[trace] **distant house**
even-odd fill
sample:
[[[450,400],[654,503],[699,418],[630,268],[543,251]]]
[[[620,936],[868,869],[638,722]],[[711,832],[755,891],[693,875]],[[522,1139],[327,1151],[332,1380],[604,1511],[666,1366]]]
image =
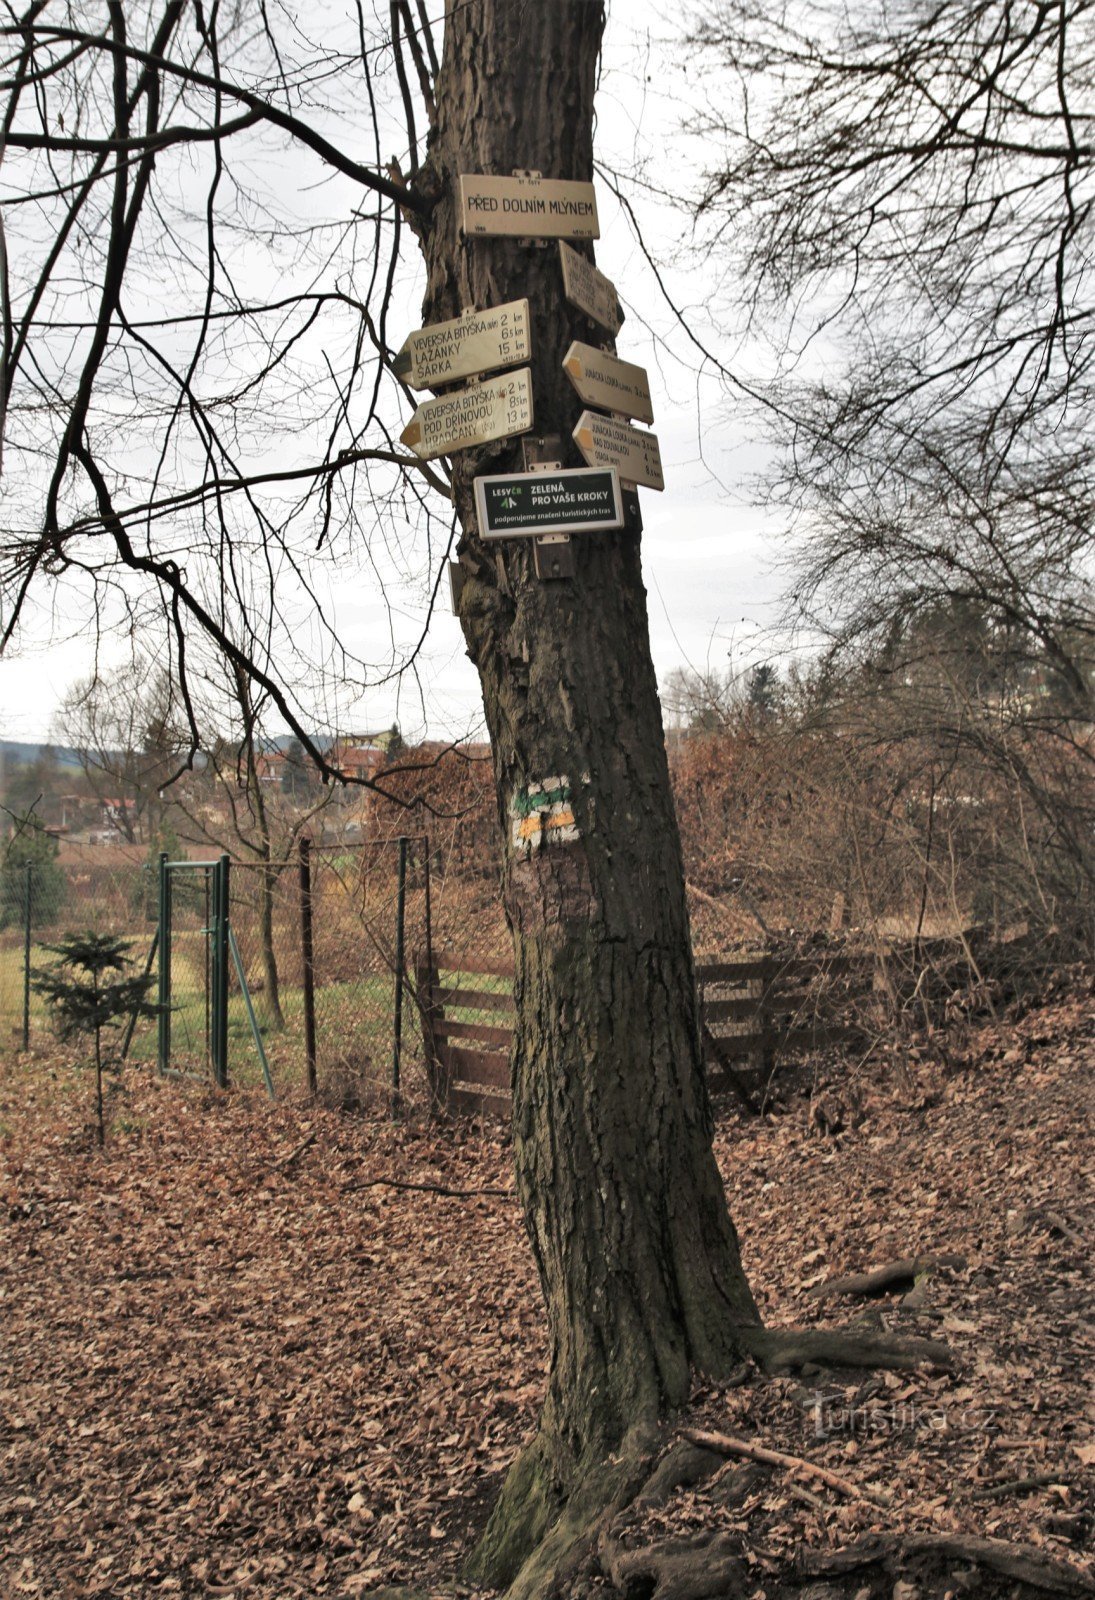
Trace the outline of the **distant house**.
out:
[[[281,787],[287,764],[286,752],[279,750],[272,750],[268,752],[257,754],[255,760],[255,771],[259,783],[272,787]]]
[[[328,758],[332,766],[347,780],[371,779],[388,761],[386,746],[388,734],[368,734],[354,735],[342,735],[335,739]]]

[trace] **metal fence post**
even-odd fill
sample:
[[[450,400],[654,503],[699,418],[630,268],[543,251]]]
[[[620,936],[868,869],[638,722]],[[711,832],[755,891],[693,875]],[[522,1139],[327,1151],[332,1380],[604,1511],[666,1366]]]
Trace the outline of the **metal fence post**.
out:
[[[405,971],[405,917],[408,838],[402,835],[399,839],[398,870],[397,918],[395,953],[395,980],[393,1036],[392,1087],[392,1115],[398,1112],[400,1095],[402,1026],[402,1006]]]
[[[311,860],[311,839],[303,835],[298,842],[299,870],[304,1018],[308,1092],[313,1098],[317,1093],[317,1052],[314,975],[313,922]]]
[[[33,914],[33,862],[27,861],[25,865],[24,920],[24,967],[23,1020],[22,1045],[24,1052],[29,1050],[30,1028],[30,993],[32,932]]]
[[[170,877],[167,852],[161,852],[159,859],[159,880],[157,936],[159,955],[159,968],[158,1000],[159,1004],[157,1066],[161,1075],[169,1069],[171,1042],[171,926]]]
[[[222,854],[214,870],[213,960],[214,982],[212,1027],[214,1076],[218,1087],[228,1088],[228,1033],[229,955],[230,859],[227,854]]]

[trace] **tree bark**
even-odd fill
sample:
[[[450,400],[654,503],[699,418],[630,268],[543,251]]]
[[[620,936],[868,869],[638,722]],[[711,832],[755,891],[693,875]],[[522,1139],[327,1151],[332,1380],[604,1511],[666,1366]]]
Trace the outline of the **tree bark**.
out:
[[[723,1374],[739,1360],[757,1317],[711,1147],[712,1125],[702,1066],[682,863],[649,639],[637,533],[575,536],[576,578],[538,581],[529,540],[486,546],[476,538],[473,483],[478,474],[523,469],[519,439],[461,454],[452,464],[465,574],[459,617],[481,679],[504,843],[504,892],[515,952],[514,1138],[518,1186],[547,1306],[551,1357],[548,1396],[537,1440],[514,1467],[475,1565],[481,1581],[508,1582],[598,1462],[686,1400],[692,1371]],[[571,340],[608,344],[607,336],[564,300],[558,247],[501,238],[464,238],[459,231],[459,174],[535,169],[546,177],[591,180],[594,87],[604,16],[600,3],[527,4],[527,0],[463,0],[448,6],[435,131],[417,186],[435,205],[419,235],[428,270],[424,323],[528,296],[531,316],[536,433],[562,434],[565,465],[583,465],[570,437],[582,408],[561,366]],[[537,847],[518,838],[522,821],[539,808],[544,827]],[[551,793],[557,796],[554,831],[547,827]]]

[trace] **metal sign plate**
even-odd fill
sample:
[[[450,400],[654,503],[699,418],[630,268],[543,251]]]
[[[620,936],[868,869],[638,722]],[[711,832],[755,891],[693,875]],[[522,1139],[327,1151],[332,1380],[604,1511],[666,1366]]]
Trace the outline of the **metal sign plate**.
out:
[[[520,365],[532,359],[528,304],[527,298],[480,311],[468,311],[458,318],[425,327],[410,334],[395,359],[395,373],[416,390],[432,388],[495,369]]]
[[[573,432],[573,437],[583,457],[590,466],[616,468],[623,483],[637,484],[660,491],[665,489],[657,435],[644,432],[628,423],[587,410],[582,415]]]
[[[654,422],[648,377],[644,368],[620,360],[616,357],[576,340],[570,347],[563,362],[563,367],[582,401],[605,410],[624,414],[649,423]]]
[[[615,336],[619,331],[625,319],[614,284],[585,257],[561,240],[559,246],[565,296],[570,303]]]
[[[529,431],[533,425],[533,395],[531,369],[526,368],[423,403],[400,435],[401,441],[421,459],[428,460],[454,452]]]
[[[594,187],[592,183],[548,179],[536,176],[514,176],[465,174],[460,177],[461,213],[462,225],[466,235],[502,235],[535,238],[571,238],[598,239],[600,234]]]
[[[608,531],[624,527],[624,514],[618,475],[613,469],[582,469],[479,477],[474,482],[480,537],[484,539],[503,539],[551,534]]]

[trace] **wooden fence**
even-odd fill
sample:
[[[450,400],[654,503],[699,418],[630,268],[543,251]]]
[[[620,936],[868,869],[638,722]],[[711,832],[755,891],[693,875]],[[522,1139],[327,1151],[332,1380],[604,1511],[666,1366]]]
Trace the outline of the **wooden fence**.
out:
[[[697,966],[708,1080],[713,1088],[730,1088],[753,1109],[753,1091],[742,1069],[750,1063],[766,1077],[781,1057],[842,1040],[853,1030],[848,1008],[875,987],[875,959],[870,953],[836,954],[821,952],[816,955],[743,957]],[[416,965],[416,984],[423,1012],[425,1044],[447,1103],[455,1111],[507,1112],[510,1095],[510,1048],[514,1029],[513,963],[455,955],[441,958],[431,971],[422,959]]]

